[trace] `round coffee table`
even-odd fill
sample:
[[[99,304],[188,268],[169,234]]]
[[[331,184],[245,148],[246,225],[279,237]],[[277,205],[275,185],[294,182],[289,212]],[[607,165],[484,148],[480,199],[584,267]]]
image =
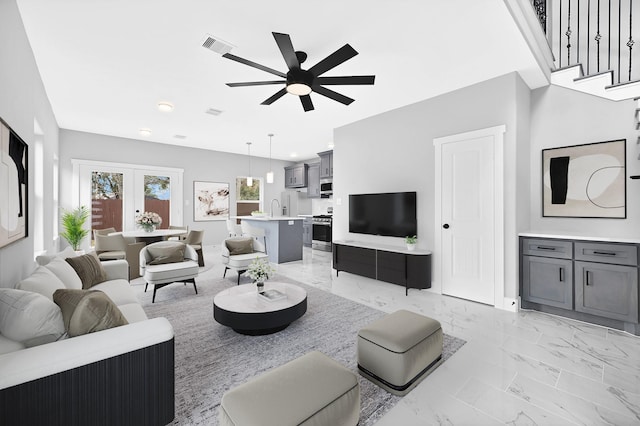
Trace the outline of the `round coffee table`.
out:
[[[292,284],[267,281],[265,285],[265,291],[274,289],[283,293],[287,296],[279,300],[269,301],[265,300],[258,295],[255,284],[245,284],[229,288],[220,292],[214,297],[213,306],[214,319],[220,324],[231,327],[236,332],[248,335],[261,335],[274,333],[283,330],[291,323],[302,316],[307,311],[307,294],[305,290]]]

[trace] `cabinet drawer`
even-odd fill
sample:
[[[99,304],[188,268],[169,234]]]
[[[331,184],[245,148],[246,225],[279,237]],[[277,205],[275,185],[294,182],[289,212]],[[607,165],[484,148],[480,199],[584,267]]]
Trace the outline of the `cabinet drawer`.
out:
[[[555,258],[570,259],[573,257],[572,246],[572,241],[555,240],[533,239],[527,238],[523,240],[522,254],[527,255],[550,257]]]
[[[634,245],[599,243],[595,243],[575,242],[575,259],[578,260],[598,262],[614,264],[635,266],[638,264],[637,251],[637,247]]]

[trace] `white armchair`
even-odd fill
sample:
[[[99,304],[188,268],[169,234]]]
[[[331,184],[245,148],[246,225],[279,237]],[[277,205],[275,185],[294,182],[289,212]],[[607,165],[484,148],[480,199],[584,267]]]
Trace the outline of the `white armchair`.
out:
[[[238,273],[237,283],[239,284],[241,274],[245,272],[248,268],[250,263],[256,259],[268,259],[268,255],[266,252],[266,243],[264,230],[256,228],[252,228],[252,235],[241,237],[233,237],[225,239],[222,245],[222,261],[225,266],[223,277],[226,277],[227,270],[231,269]]]
[[[198,275],[199,268],[198,263],[198,256],[195,250],[190,246],[181,242],[171,241],[164,241],[146,245],[140,252],[139,262],[140,274],[145,280],[145,293],[149,284],[154,286],[152,301],[154,304],[157,289],[161,288],[174,282],[193,283],[194,289],[197,295],[197,290],[195,279]]]

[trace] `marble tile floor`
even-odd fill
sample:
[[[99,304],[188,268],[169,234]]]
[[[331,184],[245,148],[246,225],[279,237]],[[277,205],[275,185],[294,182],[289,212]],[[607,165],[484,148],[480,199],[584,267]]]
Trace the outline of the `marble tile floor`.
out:
[[[290,278],[387,312],[405,308],[439,320],[444,332],[465,339],[467,343],[395,406],[378,422],[377,426],[449,425],[640,425],[640,338],[623,332],[533,311],[507,312],[485,305],[415,289],[405,296],[403,287],[345,273],[337,277],[331,267],[331,253],[304,248],[303,261],[277,265],[277,272]],[[201,275],[222,276],[219,247],[208,246],[204,248],[207,270]]]

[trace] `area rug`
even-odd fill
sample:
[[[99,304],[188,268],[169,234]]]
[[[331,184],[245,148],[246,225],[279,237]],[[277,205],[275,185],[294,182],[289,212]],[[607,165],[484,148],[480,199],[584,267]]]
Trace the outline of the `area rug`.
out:
[[[299,283],[282,276],[277,276],[273,280],[292,283],[304,287],[308,294],[308,309],[305,315],[280,332],[264,336],[245,336],[217,323],[213,318],[213,298],[218,292],[235,285],[235,279],[202,279],[197,281],[198,294],[194,294],[193,285],[174,284],[158,290],[155,304],[151,303],[151,291],[138,295],[148,317],[166,317],[174,328],[176,377],[175,386],[176,402],[175,425],[217,425],[219,405],[223,394],[228,390],[272,368],[279,366],[312,350],[318,350],[357,373],[356,344],[357,330],[385,314],[382,312],[316,288]],[[358,375],[361,389],[361,417],[359,426],[372,425],[399,401],[400,397],[392,395]],[[466,341],[445,334],[443,356],[445,360],[461,347]]]

